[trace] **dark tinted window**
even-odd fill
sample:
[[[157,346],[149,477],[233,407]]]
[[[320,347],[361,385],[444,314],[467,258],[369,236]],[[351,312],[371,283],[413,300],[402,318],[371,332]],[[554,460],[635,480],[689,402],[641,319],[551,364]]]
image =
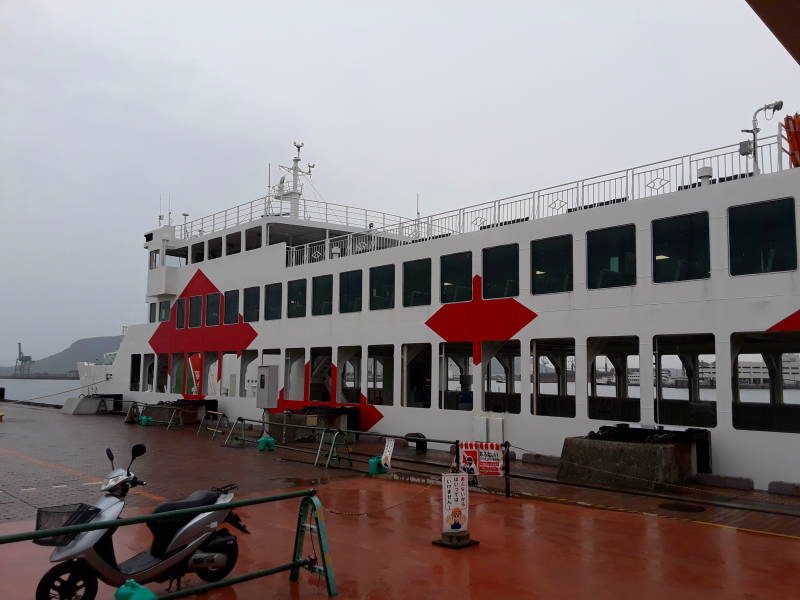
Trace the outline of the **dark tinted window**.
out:
[[[217,293],[213,293],[206,296],[206,316],[205,325],[210,326],[219,325],[220,321],[220,304],[221,294]]]
[[[652,225],[653,265],[653,282],[668,282],[706,278],[710,277],[709,240],[709,221],[707,212],[653,220]]]
[[[189,299],[189,327],[200,327],[202,324],[202,296],[194,296]]]
[[[204,243],[202,242],[192,244],[191,249],[191,262],[196,263],[200,262],[204,260]]]
[[[395,266],[391,264],[370,268],[369,272],[370,278],[370,310],[389,309],[394,308],[394,284]]]
[[[149,322],[152,323],[156,322],[157,318],[157,304],[155,303],[150,303],[149,306]]]
[[[590,289],[605,288],[634,285],[636,281],[635,242],[635,229],[634,224],[626,225],[587,232],[587,284]]]
[[[362,279],[362,273],[360,269],[352,271],[340,273],[340,288],[339,292],[340,300],[340,312],[344,313],[361,311],[362,305],[362,295],[361,291]]]
[[[167,300],[159,302],[159,321],[164,322],[169,320],[170,304],[171,303]]]
[[[262,243],[262,227],[260,226],[258,227],[250,228],[245,231],[245,250],[251,250],[256,249],[261,247]]]
[[[186,323],[185,314],[185,298],[180,298],[176,300],[176,328],[184,328]]]
[[[222,237],[210,239],[209,238],[208,243],[207,257],[209,260],[214,259],[221,257],[222,253]]]
[[[797,267],[794,198],[782,199],[729,208],[730,274],[740,275],[792,270]]]
[[[231,290],[225,292],[224,299],[224,324],[238,324],[239,302],[239,290]]]
[[[441,303],[468,301],[472,299],[471,281],[472,277],[472,255],[470,251],[442,256],[440,260],[441,274]]]
[[[226,255],[230,255],[238,253],[241,251],[241,232],[234,232],[226,236]]]
[[[539,240],[531,241],[531,290],[533,294],[542,294],[573,291],[573,276],[572,235],[566,235]]]
[[[429,305],[431,302],[431,259],[422,259],[403,263],[403,305],[408,306]]]
[[[484,298],[495,298],[517,296],[519,291],[519,275],[518,244],[511,244],[483,249],[483,292]]]
[[[243,315],[244,321],[249,322],[258,321],[260,312],[260,286],[253,287],[244,288],[243,297]]]
[[[327,315],[332,313],[332,297],[333,275],[324,275],[312,278],[312,315]]]
[[[288,282],[287,287],[287,315],[289,318],[302,317],[306,316],[306,300],[307,284],[305,278]]]
[[[274,284],[265,285],[265,312],[264,316],[265,320],[273,320],[281,318],[282,306],[282,283],[276,283]]]

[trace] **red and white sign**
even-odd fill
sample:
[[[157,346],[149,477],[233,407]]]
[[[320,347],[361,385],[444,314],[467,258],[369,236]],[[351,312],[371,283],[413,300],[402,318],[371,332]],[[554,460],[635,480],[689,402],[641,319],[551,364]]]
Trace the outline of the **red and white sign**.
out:
[[[493,476],[504,476],[503,461],[503,449],[501,443],[489,442],[459,442],[460,470],[465,473],[470,475]]]

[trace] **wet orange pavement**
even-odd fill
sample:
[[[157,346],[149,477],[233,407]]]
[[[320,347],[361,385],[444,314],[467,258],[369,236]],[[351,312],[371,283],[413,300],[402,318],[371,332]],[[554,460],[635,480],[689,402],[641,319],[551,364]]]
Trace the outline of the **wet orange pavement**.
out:
[[[458,551],[433,546],[441,521],[440,491],[437,487],[341,473],[316,483],[329,530],[332,555],[341,598],[377,599],[408,598],[484,598],[699,599],[716,598],[749,599],[797,597],[796,573],[800,572],[800,540],[793,537],[748,533],[732,528],[520,498],[474,493],[470,497],[471,532],[481,545]],[[240,513],[254,535],[240,535],[240,559],[234,575],[290,561],[299,500],[242,508]],[[242,497],[276,493],[274,484],[258,487],[257,482],[284,481],[287,468],[303,479],[314,467],[283,461],[276,455],[260,454],[251,448],[235,450],[197,441],[207,460],[230,461],[249,466]],[[35,584],[48,567],[49,549],[27,542],[0,546],[0,578],[4,598],[32,598]],[[325,585],[319,576],[302,571],[300,583],[290,583],[287,572],[203,595],[209,600],[236,600],[256,598],[294,599],[326,597]],[[149,546],[149,534],[143,525],[122,528],[114,538],[120,560]],[[130,426],[118,429],[117,435],[145,435],[150,445],[174,446],[176,454],[195,438],[178,432],[145,431]],[[33,528],[32,520],[0,523],[0,535]],[[147,512],[154,502],[141,496],[125,514]],[[113,598],[113,590],[103,585],[99,598]],[[13,450],[24,455],[37,455],[32,447]],[[154,480],[160,472],[150,463],[148,477]],[[39,461],[55,461],[50,455],[38,454]],[[186,586],[199,582],[194,576],[187,577]],[[307,554],[314,553],[311,543],[306,543]],[[151,585],[159,593],[165,586]],[[0,502],[0,516],[7,505]],[[85,473],[88,465],[75,470]]]

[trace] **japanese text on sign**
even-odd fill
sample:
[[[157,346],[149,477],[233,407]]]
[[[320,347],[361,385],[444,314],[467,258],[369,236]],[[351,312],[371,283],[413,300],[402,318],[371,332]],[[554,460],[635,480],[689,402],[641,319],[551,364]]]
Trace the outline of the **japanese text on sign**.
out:
[[[443,510],[443,520],[442,531],[448,533],[468,531],[468,506],[469,502],[468,477],[465,473],[443,473],[442,478]]]
[[[459,442],[460,470],[465,473],[471,475],[494,476],[504,476],[503,461],[503,450],[501,444],[493,442]]]

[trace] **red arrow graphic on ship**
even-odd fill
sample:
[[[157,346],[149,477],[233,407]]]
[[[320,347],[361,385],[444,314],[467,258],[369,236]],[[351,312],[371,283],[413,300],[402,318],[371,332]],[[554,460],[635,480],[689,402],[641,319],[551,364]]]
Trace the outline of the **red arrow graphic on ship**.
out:
[[[482,342],[487,341],[499,341],[511,339],[516,333],[539,315],[512,298],[485,300],[482,296],[482,281],[480,276],[474,275],[472,282],[472,300],[468,302],[447,304],[441,308],[426,321],[426,325],[447,342],[471,342],[473,347],[473,364],[480,364],[482,357]]]

